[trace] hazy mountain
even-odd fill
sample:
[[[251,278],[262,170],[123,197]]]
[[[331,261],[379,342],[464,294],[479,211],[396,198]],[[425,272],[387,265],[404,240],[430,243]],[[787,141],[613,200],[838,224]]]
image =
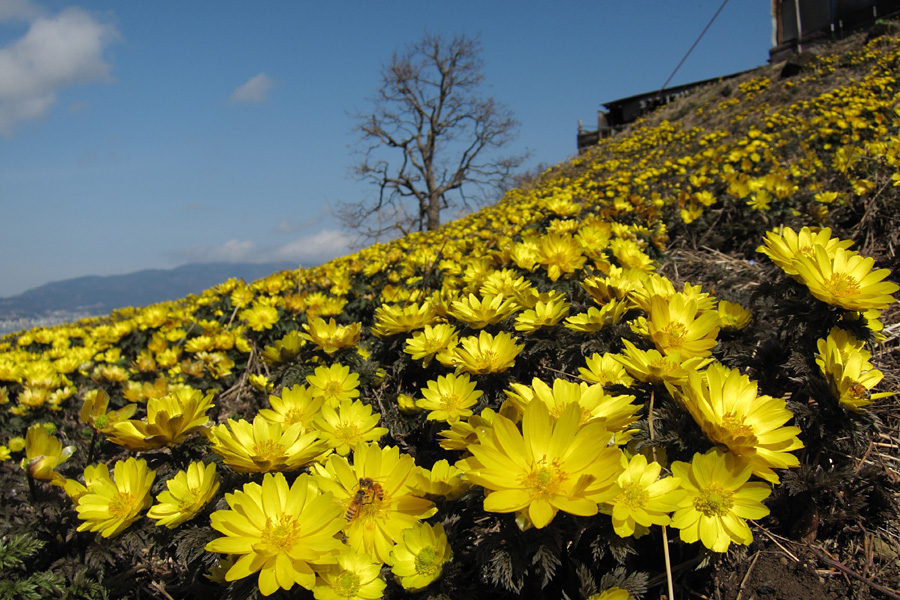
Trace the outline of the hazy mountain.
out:
[[[197,294],[232,277],[251,282],[274,272],[298,268],[295,263],[278,263],[252,264],[209,263],[205,264],[190,264],[171,269],[149,269],[123,275],[101,276],[86,276],[46,284],[26,291],[16,296],[0,299],[0,333],[12,331],[42,324],[54,324],[91,316],[107,314],[113,310],[128,306],[138,307],[164,301],[180,299],[190,294]]]

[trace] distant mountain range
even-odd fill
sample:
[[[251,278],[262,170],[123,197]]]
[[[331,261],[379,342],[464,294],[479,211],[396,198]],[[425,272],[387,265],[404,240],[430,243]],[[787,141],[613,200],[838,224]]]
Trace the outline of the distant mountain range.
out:
[[[297,263],[284,262],[258,264],[222,263],[190,264],[171,269],[149,269],[123,275],[101,276],[86,276],[46,284],[26,291],[16,296],[0,299],[0,334],[41,325],[51,325],[92,316],[105,315],[118,308],[130,306],[138,307],[165,301],[180,299],[190,294],[198,294],[233,277],[252,282],[278,271],[296,269]]]

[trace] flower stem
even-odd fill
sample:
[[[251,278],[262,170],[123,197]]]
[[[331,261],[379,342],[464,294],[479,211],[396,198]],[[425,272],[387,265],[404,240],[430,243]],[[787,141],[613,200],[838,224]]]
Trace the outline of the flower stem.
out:
[[[668,544],[667,527],[662,525],[662,533],[665,565],[667,578],[668,594],[669,600],[674,600],[674,591],[670,557]],[[655,389],[651,389],[650,399],[648,409],[648,426],[649,436],[651,443],[651,448],[654,462],[657,462],[657,456],[655,444],[653,444],[654,438],[653,412],[655,396]]]

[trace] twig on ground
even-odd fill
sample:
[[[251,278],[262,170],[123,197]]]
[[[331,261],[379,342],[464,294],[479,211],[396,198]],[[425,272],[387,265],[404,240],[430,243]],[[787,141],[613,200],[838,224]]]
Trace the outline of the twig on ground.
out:
[[[831,557],[824,551],[814,546],[808,546],[820,560],[839,570],[843,573],[857,580],[895,600],[900,600],[900,592],[895,591],[881,585],[863,576],[849,568],[838,560]]]

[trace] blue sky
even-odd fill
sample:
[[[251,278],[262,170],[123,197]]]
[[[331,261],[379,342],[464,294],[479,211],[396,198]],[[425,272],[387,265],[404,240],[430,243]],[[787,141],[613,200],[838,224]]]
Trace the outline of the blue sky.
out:
[[[171,1],[148,2],[35,0],[0,0],[0,297],[11,296],[44,283],[78,276],[121,274],[147,268],[168,268],[190,262],[287,260],[308,266],[348,252],[353,239],[330,213],[336,202],[361,200],[376,191],[352,177],[354,137],[352,113],[365,111],[379,84],[379,71],[394,52],[419,39],[426,30],[449,37],[462,33],[482,38],[486,90],[514,112],[522,127],[510,152],[531,151],[528,167],[557,164],[574,154],[578,119],[593,127],[601,103],[660,88],[722,3],[718,0],[470,1],[295,2]],[[725,75],[765,64],[772,41],[769,2],[731,0],[669,85]]]

